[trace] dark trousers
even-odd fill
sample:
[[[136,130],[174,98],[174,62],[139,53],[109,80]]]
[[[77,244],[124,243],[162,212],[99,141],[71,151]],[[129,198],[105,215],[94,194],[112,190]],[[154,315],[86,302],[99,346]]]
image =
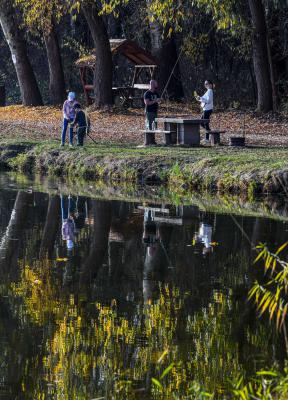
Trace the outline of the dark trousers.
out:
[[[77,145],[79,146],[83,146],[84,138],[86,131],[86,127],[78,127],[77,132]]]
[[[155,129],[157,129],[157,124],[155,120],[157,117],[157,113],[153,112],[147,112],[146,110],[146,115],[145,122],[146,130],[150,130],[151,131],[153,127],[153,121],[155,125]],[[151,139],[151,144],[156,144],[155,139],[155,133],[151,133],[150,135]]]
[[[150,112],[146,111],[146,119],[145,124],[146,126],[146,130],[152,130],[153,123],[153,121],[155,125],[155,129],[157,128],[157,124],[155,120],[157,117],[157,113],[155,112]]]
[[[202,115],[201,118],[202,119],[206,119],[209,121],[201,123],[201,126],[206,129],[206,139],[209,140],[209,131],[211,130],[210,127],[209,123],[210,123],[210,117],[213,111],[214,110],[205,110]]]
[[[62,222],[65,220],[67,220],[71,214],[75,212],[75,201],[70,197],[60,195],[61,201],[61,208]]]

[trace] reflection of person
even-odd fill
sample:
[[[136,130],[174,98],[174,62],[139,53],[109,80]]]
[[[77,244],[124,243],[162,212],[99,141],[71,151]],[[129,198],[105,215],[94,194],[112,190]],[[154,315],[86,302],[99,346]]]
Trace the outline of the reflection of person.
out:
[[[88,208],[87,199],[80,197],[77,196],[75,204],[74,220],[76,229],[77,232],[81,230],[85,225],[88,221]]]
[[[213,111],[213,85],[212,81],[206,79],[205,84],[205,88],[207,89],[206,93],[202,96],[196,96],[196,98],[200,103],[201,101],[201,107],[203,111],[203,113],[201,119],[205,119],[209,121],[207,122],[202,122],[201,126],[206,129],[206,141],[209,141],[209,135],[210,127],[209,123],[210,121],[210,117]]]
[[[154,211],[148,208],[145,208],[144,215],[144,223],[143,238],[143,242],[149,245],[155,244],[159,239],[159,235],[157,227],[155,222],[154,221]]]
[[[203,253],[204,254],[206,254],[212,251],[213,250],[212,245],[212,226],[206,223],[201,222],[198,234],[195,235],[195,240],[197,240],[203,244],[204,244]]]
[[[62,237],[64,241],[66,241],[67,248],[68,250],[72,250],[74,246],[75,232],[75,224],[73,214],[75,206],[73,199],[69,195],[68,199],[61,195],[61,202],[62,224]]]
[[[160,96],[158,92],[157,91],[158,86],[157,81],[153,80],[150,81],[150,86],[149,90],[145,92],[144,96],[145,110],[145,115],[146,117],[145,122],[145,126],[146,130],[152,130],[157,127],[157,124],[155,120],[157,118],[158,106],[158,105],[160,101]],[[155,142],[155,133],[153,139],[152,137],[152,142]]]
[[[73,147],[73,127],[71,124],[75,117],[75,111],[74,107],[76,102],[75,99],[76,97],[74,92],[69,92],[68,97],[68,99],[64,102],[63,107],[63,124],[61,140],[61,146],[65,146],[66,132],[69,124],[70,124],[69,129],[69,145]]]
[[[146,245],[145,256],[144,264],[143,277],[143,291],[144,301],[146,302],[152,299],[153,292],[155,287],[155,283],[152,277],[154,271],[155,265],[154,261],[157,253],[158,244],[159,240],[159,230],[154,220],[154,211],[148,208],[145,208],[144,215],[143,243],[147,244]]]

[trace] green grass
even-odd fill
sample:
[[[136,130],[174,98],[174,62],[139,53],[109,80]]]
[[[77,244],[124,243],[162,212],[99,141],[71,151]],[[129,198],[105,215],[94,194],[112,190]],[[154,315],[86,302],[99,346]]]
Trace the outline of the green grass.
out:
[[[71,148],[67,146],[59,148],[59,141],[49,141],[37,142],[29,141],[1,140],[2,153],[9,151],[9,145],[27,145],[27,151],[22,149],[17,156],[13,156],[8,162],[11,168],[23,171],[32,167],[34,157],[36,172],[42,169],[51,174],[69,174],[73,172],[76,176],[81,176],[87,179],[104,178],[125,180],[130,181],[137,180],[138,170],[142,169],[147,172],[158,176],[159,180],[174,185],[176,189],[181,190],[187,186],[202,189],[217,188],[221,190],[242,190],[248,192],[251,197],[255,191],[265,186],[267,191],[273,191],[273,174],[277,174],[282,170],[288,170],[288,148],[232,148],[227,146],[215,147],[199,147],[195,148],[179,147],[157,147],[139,148],[132,144],[101,143],[97,144],[91,143],[82,148],[76,147]]]
[[[186,147],[156,147],[138,148],[133,144],[100,143],[98,144],[90,143],[82,148],[77,147],[69,148],[67,145],[60,149],[58,140],[40,142],[32,141],[0,140],[0,146],[5,146],[13,144],[24,144],[34,146],[35,155],[45,151],[59,150],[60,152],[71,153],[86,155],[92,155],[104,157],[116,156],[120,158],[125,158],[157,156],[168,158],[180,162],[196,162],[203,159],[212,166],[217,166],[220,168],[233,166],[248,171],[255,168],[266,167],[281,168],[288,165],[288,148],[248,148],[234,148],[226,146],[220,147],[194,147],[190,148]]]

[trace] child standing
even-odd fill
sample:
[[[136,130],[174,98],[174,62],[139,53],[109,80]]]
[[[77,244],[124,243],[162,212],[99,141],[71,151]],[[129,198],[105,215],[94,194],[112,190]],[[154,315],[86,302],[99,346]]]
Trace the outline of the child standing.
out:
[[[74,246],[75,232],[75,224],[73,214],[75,208],[75,204],[73,200],[70,195],[69,195],[68,199],[62,195],[60,195],[61,203],[62,225],[62,239],[67,242],[66,243],[67,247],[68,250],[72,250]]]
[[[71,124],[72,126],[77,125],[77,146],[83,146],[84,138],[85,134],[89,132],[90,126],[90,121],[83,110],[82,111],[81,106],[78,102],[74,105],[75,113],[75,117],[72,123]]]
[[[206,141],[209,141],[209,135],[210,127],[209,123],[210,121],[210,117],[213,111],[213,84],[211,80],[206,80],[204,85],[207,90],[205,94],[202,96],[198,96],[197,94],[196,98],[200,103],[201,101],[201,107],[203,111],[201,118],[201,119],[208,120],[208,122],[202,122],[201,126],[206,129]]]

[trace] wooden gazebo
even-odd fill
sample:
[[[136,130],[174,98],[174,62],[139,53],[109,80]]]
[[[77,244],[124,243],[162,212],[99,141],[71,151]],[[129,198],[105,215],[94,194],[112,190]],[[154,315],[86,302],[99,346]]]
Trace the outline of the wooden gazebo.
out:
[[[135,96],[135,91],[139,90],[143,91],[149,88],[148,80],[153,79],[155,75],[156,68],[158,67],[158,63],[152,55],[141,47],[134,41],[126,39],[110,39],[110,43],[112,55],[120,54],[127,58],[134,66],[134,72],[131,78],[131,83],[127,86],[113,87],[114,94],[119,96],[123,104]],[[93,80],[96,57],[94,53],[83,57],[76,61],[76,65],[80,71],[80,76],[86,100],[88,104],[93,104]]]

